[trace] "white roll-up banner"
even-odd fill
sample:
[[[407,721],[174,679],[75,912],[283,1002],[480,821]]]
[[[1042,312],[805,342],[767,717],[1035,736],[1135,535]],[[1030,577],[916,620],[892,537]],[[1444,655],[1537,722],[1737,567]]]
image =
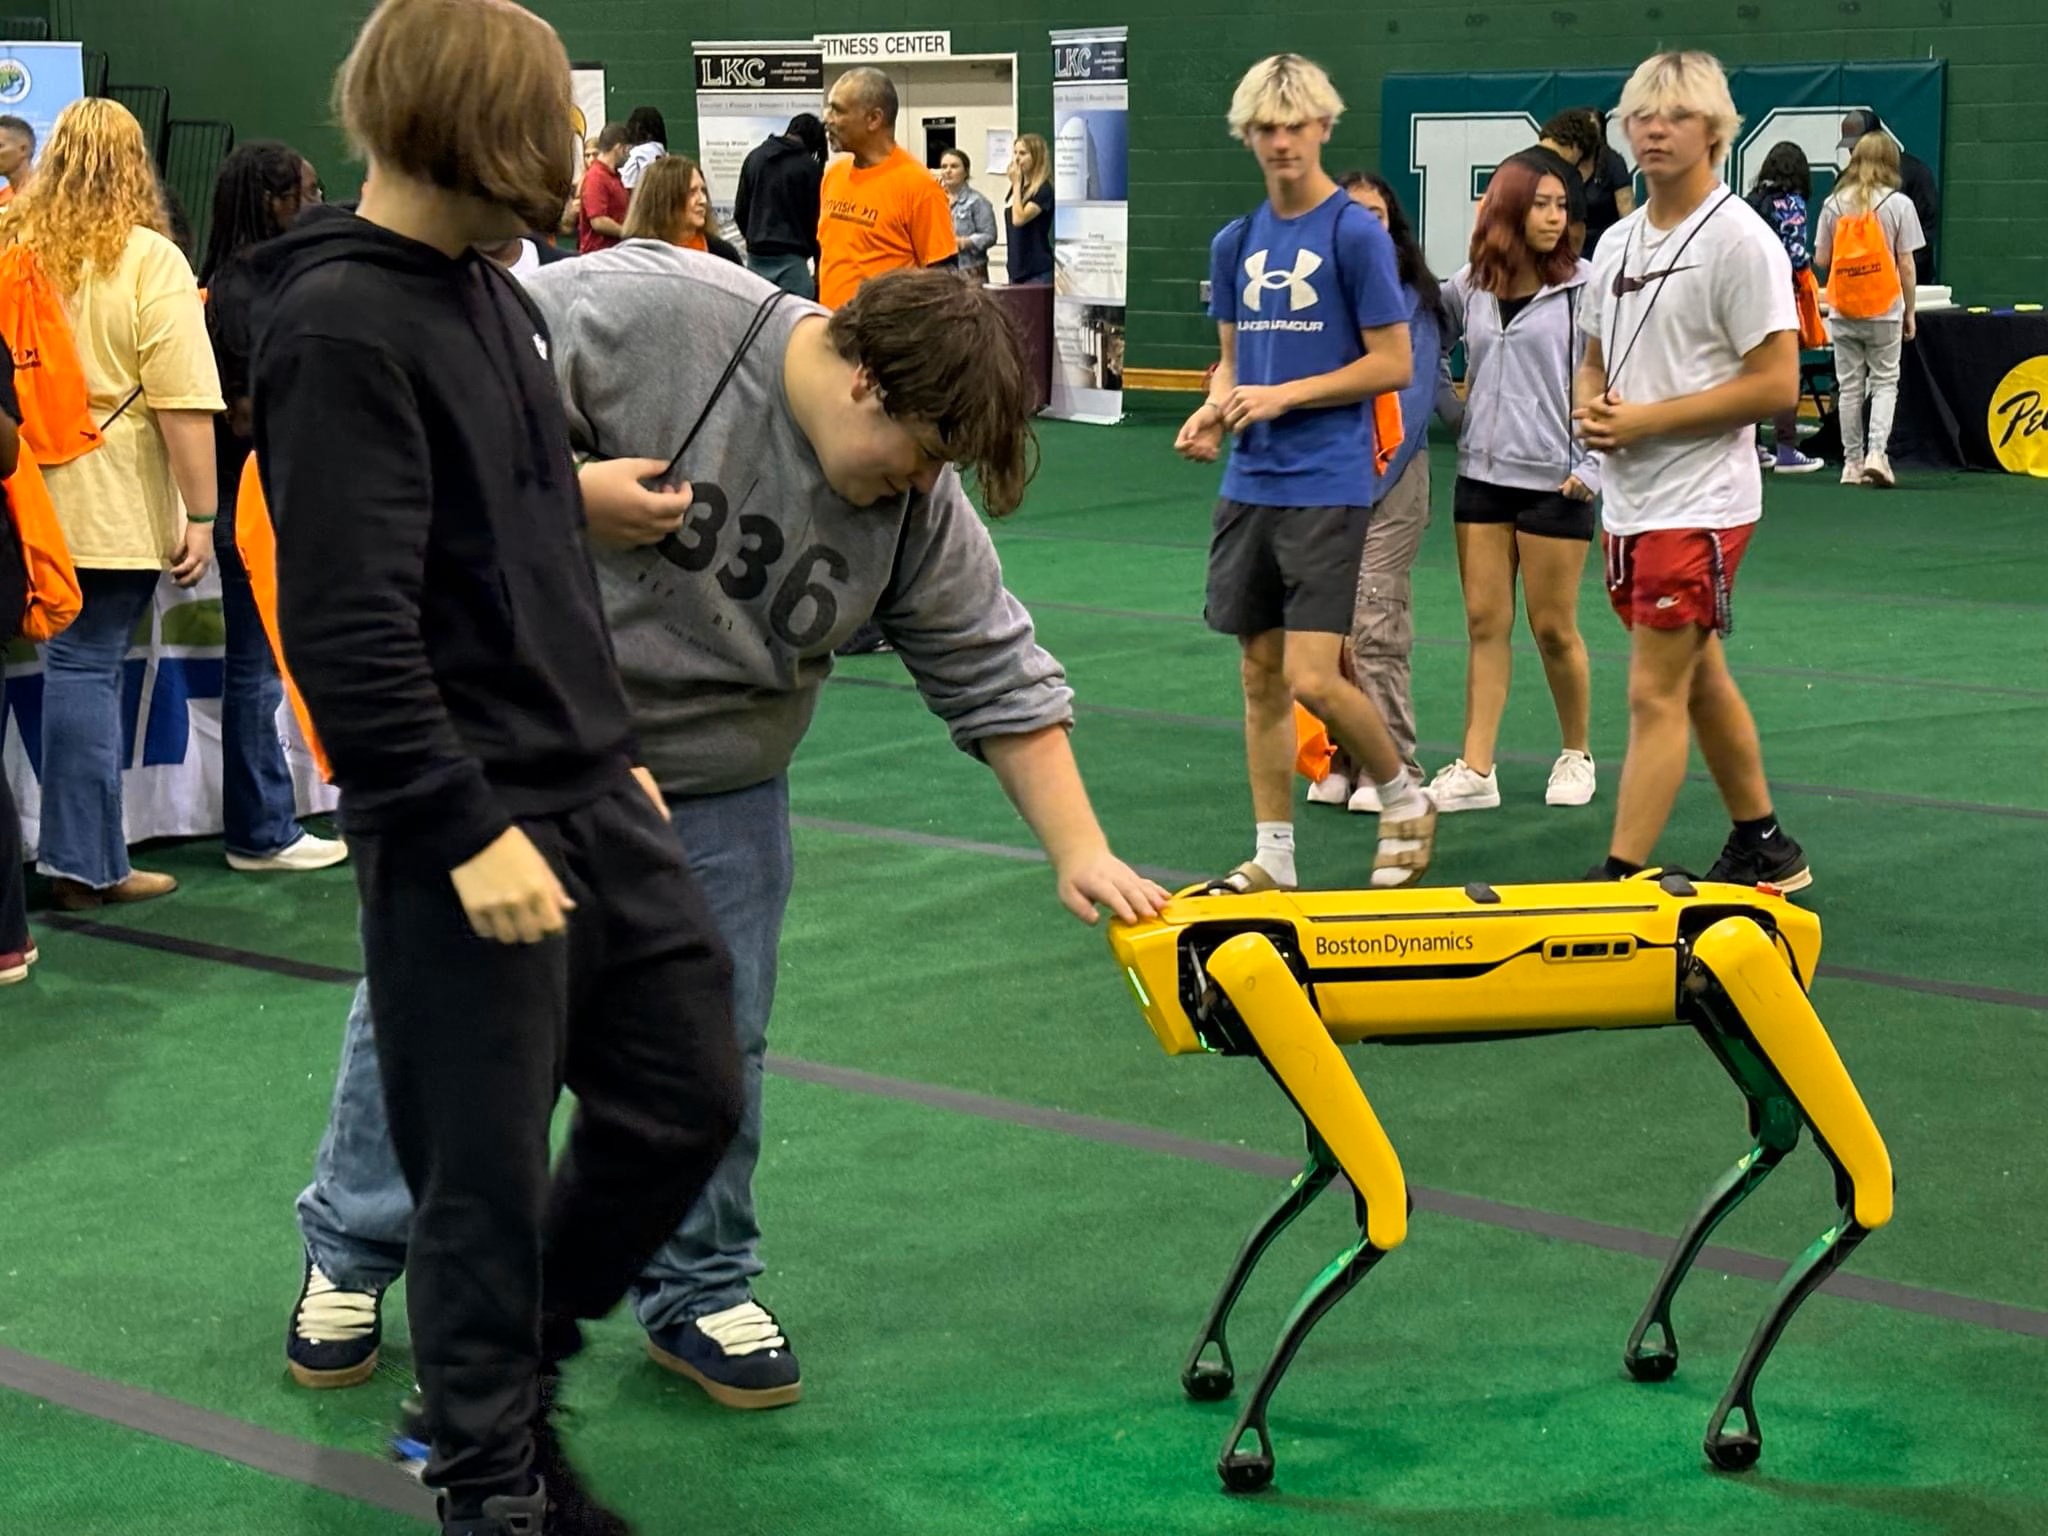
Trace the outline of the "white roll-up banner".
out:
[[[1083,422],[1114,423],[1122,419],[1128,256],[1128,119],[1127,28],[1119,26],[1052,31],[1055,223],[1054,359],[1050,416]]]
[[[791,119],[802,112],[822,116],[824,99],[824,50],[818,42],[702,42],[694,44],[699,159],[710,193],[717,227],[738,243],[732,215],[741,169],[747,155],[770,136],[782,133]]]

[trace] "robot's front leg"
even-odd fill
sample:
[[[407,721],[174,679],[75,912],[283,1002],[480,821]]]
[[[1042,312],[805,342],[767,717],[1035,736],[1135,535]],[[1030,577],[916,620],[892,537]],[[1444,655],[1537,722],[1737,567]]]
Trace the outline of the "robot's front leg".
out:
[[[1752,920],[1731,917],[1714,924],[1693,943],[1702,1009],[1727,1043],[1731,1060],[1740,1061],[1746,1048],[1780,1086],[1834,1168],[1841,1207],[1839,1218],[1786,1273],[1709,1425],[1704,1448],[1714,1466],[1741,1471],[1758,1461],[1763,1441],[1753,1402],[1754,1383],[1792,1315],[1809,1294],[1840,1266],[1866,1235],[1891,1219],[1894,1180],[1886,1147],[1808,998],[1762,928]],[[1731,1433],[1726,1422],[1739,1409],[1744,1428]]]
[[[1266,1419],[1270,1402],[1301,1344],[1319,1321],[1386,1253],[1362,1235],[1359,1241],[1338,1255],[1307,1288],[1289,1316],[1274,1351],[1225,1442],[1217,1469],[1227,1490],[1244,1493],[1261,1491],[1271,1483],[1276,1465]],[[1366,1226],[1366,1212],[1361,1198],[1359,1215],[1361,1230]],[[1256,1437],[1257,1449],[1245,1450],[1247,1438]]]
[[[1296,1190],[1302,1206],[1322,1187],[1304,1194],[1305,1182],[1318,1172],[1318,1151],[1346,1175],[1354,1190],[1360,1226],[1359,1241],[1337,1256],[1303,1295],[1226,1442],[1217,1466],[1227,1489],[1254,1492],[1270,1484],[1275,1462],[1265,1420],[1270,1401],[1299,1347],[1316,1323],[1376,1262],[1405,1238],[1409,1198],[1397,1158],[1347,1062],[1273,943],[1261,934],[1241,934],[1218,947],[1207,962],[1207,971],[1243,1021],[1265,1063],[1310,1127],[1311,1162]],[[1267,1221],[1275,1232],[1300,1209],[1290,1195]],[[1263,1227],[1246,1249],[1253,1263],[1262,1244]],[[1247,1437],[1257,1437],[1257,1450],[1243,1449]]]
[[[1243,1244],[1202,1326],[1202,1330],[1183,1367],[1180,1380],[1188,1396],[1200,1401],[1216,1401],[1228,1396],[1235,1383],[1234,1363],[1227,1341],[1228,1320],[1256,1265],[1279,1235],[1328,1188],[1340,1171],[1328,1148],[1311,1125],[1306,1128],[1308,1160],[1285,1194]],[[1216,1363],[1204,1358],[1212,1344],[1220,1357]]]

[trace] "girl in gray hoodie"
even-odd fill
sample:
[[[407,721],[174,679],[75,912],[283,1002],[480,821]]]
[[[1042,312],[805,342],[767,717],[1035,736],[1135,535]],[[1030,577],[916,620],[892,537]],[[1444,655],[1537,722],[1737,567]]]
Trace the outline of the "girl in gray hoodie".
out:
[[[1545,799],[1550,805],[1581,806],[1592,799],[1597,779],[1588,749],[1589,683],[1587,658],[1577,621],[1577,592],[1594,526],[1599,462],[1572,433],[1572,379],[1586,342],[1577,317],[1590,265],[1574,257],[1566,239],[1566,188],[1544,166],[1517,157],[1497,168],[1477,214],[1468,263],[1443,286],[1448,341],[1465,342],[1467,392],[1452,505],[1469,640],[1464,753],[1432,781],[1431,794],[1442,813],[1496,808],[1501,802],[1494,749],[1509,689],[1518,572],[1559,721],[1563,749],[1551,772]]]

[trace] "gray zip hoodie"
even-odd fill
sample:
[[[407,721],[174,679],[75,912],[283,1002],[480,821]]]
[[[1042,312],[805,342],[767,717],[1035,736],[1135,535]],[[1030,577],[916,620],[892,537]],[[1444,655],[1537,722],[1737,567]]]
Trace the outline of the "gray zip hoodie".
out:
[[[1599,455],[1584,447],[1571,428],[1571,383],[1589,339],[1577,319],[1592,265],[1582,259],[1564,282],[1542,288],[1504,329],[1496,296],[1473,285],[1469,265],[1445,282],[1442,293],[1447,322],[1446,345],[1462,339],[1466,349],[1467,396],[1458,444],[1458,475],[1485,483],[1525,489],[1555,490],[1571,475],[1597,494],[1601,488]]]
[[[809,723],[836,647],[872,614],[893,643],[930,709],[944,721],[958,747],[977,755],[981,740],[1071,722],[1072,696],[1059,663],[1036,644],[1030,616],[1006,589],[991,538],[949,467],[931,492],[858,508],[832,490],[783,393],[784,356],[797,325],[824,310],[788,297],[772,311],[693,441],[681,467],[696,495],[683,527],[656,547],[596,554],[599,585],[644,758],[664,792],[691,796],[745,788],[784,773]],[[526,286],[548,322],[552,355],[576,447],[608,457],[671,458],[688,434],[773,286],[733,264],[655,241],[637,240],[530,274]]]

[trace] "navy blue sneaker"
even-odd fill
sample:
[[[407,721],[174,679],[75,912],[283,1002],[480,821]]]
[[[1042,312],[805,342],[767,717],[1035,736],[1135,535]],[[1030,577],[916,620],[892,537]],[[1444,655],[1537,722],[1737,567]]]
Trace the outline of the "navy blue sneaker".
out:
[[[350,1388],[369,1380],[376,1368],[381,1342],[381,1291],[345,1290],[329,1278],[308,1253],[305,1263],[305,1278],[288,1327],[286,1354],[291,1375],[302,1386],[317,1389]]]
[[[648,1354],[665,1368],[696,1382],[717,1402],[737,1409],[766,1409],[793,1404],[802,1397],[799,1365],[774,1316],[753,1300],[736,1307],[649,1332]]]

